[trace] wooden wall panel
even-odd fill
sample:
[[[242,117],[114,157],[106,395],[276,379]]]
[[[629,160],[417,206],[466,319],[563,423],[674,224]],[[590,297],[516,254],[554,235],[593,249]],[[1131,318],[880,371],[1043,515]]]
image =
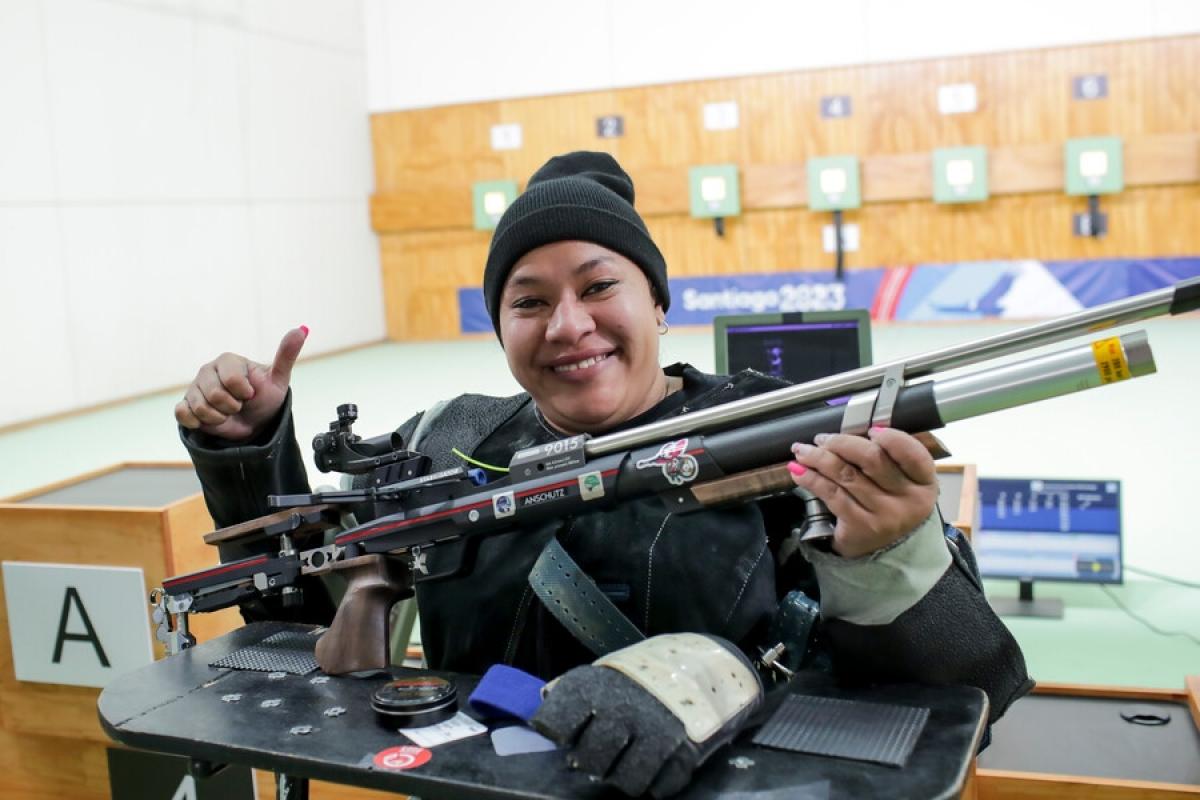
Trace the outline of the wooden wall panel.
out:
[[[490,127],[502,121],[498,102],[425,109],[401,114],[372,115],[373,148],[376,176],[376,192],[380,194],[404,190],[418,190],[430,186],[453,188],[465,187],[468,211],[470,207],[470,184],[477,181],[501,179],[507,176],[502,153],[491,150]]]
[[[674,275],[831,268],[834,257],[821,249],[821,230],[831,216],[806,210],[805,161],[816,155],[857,154],[862,160],[864,208],[846,214],[846,221],[860,224],[862,249],[846,256],[848,268],[927,262],[1028,258],[1055,259],[1181,255],[1200,252],[1200,109],[1193,76],[1200,74],[1200,35],[1176,38],[807,71],[398,112],[373,117],[378,194],[372,199],[373,222],[380,233],[389,338],[452,338],[458,335],[456,288],[480,284],[489,235],[470,230],[470,182],[508,177],[522,183],[549,156],[576,148],[612,151],[636,180],[638,204]],[[1117,134],[1126,140],[1126,192],[1101,200],[1110,218],[1110,234],[1099,241],[1071,236],[1071,216],[1086,204],[1063,193],[1063,142],[1070,137]],[[988,146],[993,197],[983,205],[943,206],[931,202],[931,149],[971,144]],[[726,221],[726,237],[716,238],[711,222],[688,217],[687,168],[692,164],[735,162],[741,169],[743,217]],[[946,116],[937,113],[937,86],[967,81],[977,85],[980,106],[975,113]],[[741,125],[734,131],[705,131],[701,122],[704,103],[737,100]],[[1096,71],[1108,75],[1108,98],[1085,102],[1071,101],[1071,78]],[[518,151],[491,151],[488,129],[501,121],[522,123],[525,143]],[[818,111],[822,96],[850,95],[854,114],[845,119],[822,119]],[[625,135],[618,139],[598,139],[594,120],[608,113],[625,117]]]
[[[860,68],[840,68],[820,71],[772,75],[742,79],[742,161],[748,163],[804,163],[808,157],[860,152],[864,143],[865,117],[862,104],[865,98],[865,75]],[[856,114],[846,118],[822,119],[819,115],[821,97],[849,94]]]
[[[520,123],[523,131],[523,148],[516,150],[503,152],[506,176],[514,176],[522,188],[529,176],[545,162],[548,154],[552,155],[579,149],[579,142],[594,140],[589,149],[606,150],[621,158],[614,145],[623,140],[617,139],[600,140],[596,136],[596,118],[615,113],[615,98],[611,92],[592,93],[534,98],[505,101],[500,104],[500,118],[503,123]]]
[[[737,80],[719,80],[627,89],[616,93],[618,112],[625,117],[625,136],[619,140],[619,157],[623,166],[633,174],[642,170],[669,167],[684,169],[692,165],[740,161],[740,130],[708,131],[703,128],[703,106],[710,102],[740,101]],[[593,147],[595,143],[581,142],[577,147]]]
[[[381,235],[381,263],[388,337],[395,341],[455,337],[459,329],[457,297],[457,287],[481,285],[489,240],[487,234],[472,230]]]
[[[696,219],[682,216],[654,217],[647,221],[652,236],[666,259],[671,275],[678,277],[740,272],[745,270],[746,260],[744,255],[747,230],[744,217],[727,221],[724,237],[717,237],[712,219]]]

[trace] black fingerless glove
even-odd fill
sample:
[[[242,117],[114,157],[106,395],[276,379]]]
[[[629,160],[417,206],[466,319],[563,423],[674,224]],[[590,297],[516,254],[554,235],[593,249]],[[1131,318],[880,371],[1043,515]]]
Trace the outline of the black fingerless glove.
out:
[[[719,638],[697,634],[666,634],[620,649],[587,666],[575,668],[551,683],[544,703],[530,722],[536,730],[568,749],[568,765],[603,780],[629,796],[639,796],[648,792],[657,799],[671,796],[686,786],[695,770],[715,751],[732,739],[762,702],[763,687],[750,661],[733,644]]]

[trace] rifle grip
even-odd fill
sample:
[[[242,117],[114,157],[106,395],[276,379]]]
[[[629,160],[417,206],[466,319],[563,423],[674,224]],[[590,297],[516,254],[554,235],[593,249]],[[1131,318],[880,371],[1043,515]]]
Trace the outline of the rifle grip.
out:
[[[315,653],[317,664],[325,674],[336,675],[359,671],[386,668],[389,664],[389,617],[392,606],[399,600],[412,595],[411,577],[406,567],[399,561],[380,554],[371,554],[339,562],[333,569],[345,572],[348,586],[332,623],[316,644]]]

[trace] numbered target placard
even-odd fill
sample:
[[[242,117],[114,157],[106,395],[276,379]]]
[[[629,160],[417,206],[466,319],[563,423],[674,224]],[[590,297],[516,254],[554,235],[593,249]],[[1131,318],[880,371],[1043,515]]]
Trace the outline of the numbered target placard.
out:
[[[813,210],[841,210],[861,207],[861,198],[859,174],[859,162],[857,156],[846,155],[809,159],[807,163],[807,182],[809,207]]]
[[[933,180],[935,201],[941,203],[956,203],[979,202],[987,199],[989,195],[987,150],[983,147],[937,148],[933,154]]]
[[[1123,190],[1123,146],[1120,137],[1091,137],[1068,140],[1065,146],[1066,190],[1068,195],[1096,195],[1117,193]]]
[[[721,218],[737,216],[741,213],[738,169],[735,164],[693,166],[689,171],[690,204],[692,216],[698,218]]]
[[[479,182],[472,184],[474,228],[478,230],[493,230],[506,209],[516,198],[518,192],[516,182],[509,180]]]

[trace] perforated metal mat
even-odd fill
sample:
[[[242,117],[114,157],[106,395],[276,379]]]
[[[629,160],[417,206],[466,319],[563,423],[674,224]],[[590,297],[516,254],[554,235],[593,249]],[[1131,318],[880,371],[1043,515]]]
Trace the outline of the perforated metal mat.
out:
[[[777,749],[874,762],[897,767],[904,766],[931,713],[928,708],[862,702],[791,694],[752,739],[754,744]]]
[[[264,672],[282,672],[298,675],[305,675],[319,668],[312,653],[316,638],[321,630],[310,632],[284,631],[274,634],[253,645],[246,646],[210,663],[211,667]]]

